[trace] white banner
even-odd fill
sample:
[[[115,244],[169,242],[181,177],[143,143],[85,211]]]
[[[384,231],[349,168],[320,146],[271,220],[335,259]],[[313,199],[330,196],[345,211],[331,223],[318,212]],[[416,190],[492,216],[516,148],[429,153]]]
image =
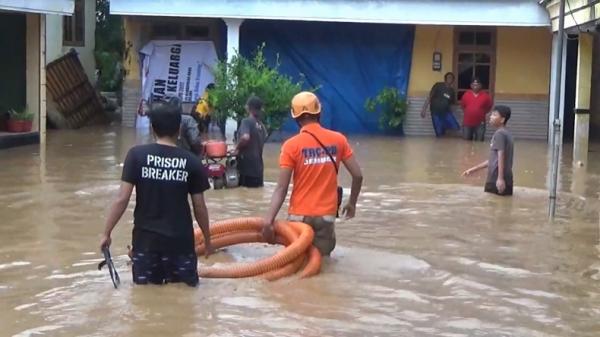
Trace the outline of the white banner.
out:
[[[203,93],[206,86],[214,81],[213,70],[218,60],[213,42],[209,41],[151,41],[139,52],[144,56],[142,68],[142,85],[143,99],[148,100],[152,97],[154,101],[158,100],[166,96],[179,96],[183,102],[195,102]]]

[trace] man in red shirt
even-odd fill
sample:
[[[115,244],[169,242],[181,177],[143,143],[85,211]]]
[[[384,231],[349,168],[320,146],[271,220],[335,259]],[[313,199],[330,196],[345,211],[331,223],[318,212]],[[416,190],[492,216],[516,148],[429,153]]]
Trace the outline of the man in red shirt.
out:
[[[461,105],[464,113],[463,124],[463,137],[467,140],[475,140],[484,141],[484,139],[486,128],[486,114],[492,109],[492,100],[489,94],[481,90],[482,86],[478,78],[473,78],[471,85],[471,90],[466,91],[461,100]]]

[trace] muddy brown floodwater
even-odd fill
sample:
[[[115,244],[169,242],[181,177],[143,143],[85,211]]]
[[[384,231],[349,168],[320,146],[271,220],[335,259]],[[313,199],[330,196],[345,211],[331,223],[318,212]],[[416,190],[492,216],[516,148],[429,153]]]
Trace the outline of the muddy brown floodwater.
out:
[[[50,132],[47,149],[41,153],[36,145],[0,151],[0,335],[5,336],[524,336],[600,336],[600,287],[599,232],[600,152],[590,152],[590,163],[582,168],[572,168],[570,145],[563,148],[557,220],[553,224],[547,221],[547,179],[550,154],[546,143],[517,141],[515,147],[515,196],[507,199],[482,193],[483,173],[467,180],[459,176],[461,171],[487,157],[488,143],[468,143],[457,139],[350,137],[366,178],[355,219],[337,223],[338,246],[318,277],[306,280],[286,279],[271,283],[251,279],[235,280],[203,279],[197,290],[178,285],[158,286],[133,286],[125,253],[131,237],[133,202],[113,234],[112,251],[123,285],[114,291],[106,270],[98,271],[95,266],[101,259],[97,246],[108,206],[118,187],[122,160],[130,146],[148,141],[148,136],[126,128],[110,127]],[[278,143],[268,143],[265,149],[266,187],[254,191],[242,188],[206,192],[210,216],[212,220],[263,214],[267,206],[277,173]],[[271,254],[273,250],[259,244],[232,247],[201,263],[250,260]],[[348,188],[350,179],[345,171],[340,180]]]

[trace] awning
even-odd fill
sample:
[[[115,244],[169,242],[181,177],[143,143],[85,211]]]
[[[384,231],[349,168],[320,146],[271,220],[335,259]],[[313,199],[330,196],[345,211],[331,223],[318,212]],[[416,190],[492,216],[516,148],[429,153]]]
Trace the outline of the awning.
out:
[[[74,11],[74,0],[2,0],[0,3],[0,10],[30,13],[52,14],[67,15],[72,15]]]
[[[570,5],[565,8],[565,29],[572,28],[575,34],[582,30],[593,29],[596,25],[600,25],[600,2],[596,0],[597,1],[586,1],[588,2],[581,1],[578,3],[567,3]],[[559,20],[558,18],[559,14],[560,2],[552,2],[547,5],[547,9],[550,15],[553,29],[554,32],[558,31]]]
[[[549,13],[535,0],[404,0],[311,0],[217,0],[208,2],[204,0],[110,0],[111,14],[136,16],[158,16],[257,19],[373,23],[440,25],[518,26],[550,26]]]

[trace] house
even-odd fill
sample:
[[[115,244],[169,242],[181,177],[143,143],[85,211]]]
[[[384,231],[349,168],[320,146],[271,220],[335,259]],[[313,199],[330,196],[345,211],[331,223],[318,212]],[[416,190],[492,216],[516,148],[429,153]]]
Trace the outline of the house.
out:
[[[432,85],[450,71],[457,75],[456,89],[460,98],[473,76],[478,76],[498,104],[506,104],[513,108],[511,127],[518,138],[546,140],[548,136],[550,71],[552,48],[552,35],[549,16],[544,7],[534,0],[475,1],[471,0],[450,0],[446,1],[418,0],[311,1],[301,0],[224,0],[211,2],[209,7],[199,0],[148,1],[140,0],[111,0],[111,14],[124,15],[126,42],[129,52],[124,61],[127,68],[124,90],[124,125],[133,125],[141,94],[141,77],[139,51],[150,40],[204,40],[213,41],[221,58],[231,56],[237,49],[243,54],[249,53],[266,41],[265,54],[273,61],[278,55],[282,64],[281,70],[295,76],[301,73],[308,85],[317,87],[324,102],[323,122],[329,127],[349,133],[377,133],[377,117],[364,111],[364,101],[386,86],[394,86],[407,95],[410,105],[404,129],[406,135],[433,135],[431,121],[419,117],[420,109]]]
[[[0,45],[10,47],[10,51],[0,54],[0,71],[3,75],[0,79],[0,137],[0,148],[36,143],[45,140],[47,109],[49,100],[46,89],[46,65],[66,52],[72,47],[76,48],[89,77],[93,79],[95,66],[93,52],[94,47],[95,5],[94,0],[39,0],[33,1],[11,0],[0,0]],[[32,132],[20,133],[8,133],[4,131],[8,111],[12,109],[25,109],[34,113]]]
[[[35,143],[45,136],[46,100],[45,62],[46,42],[46,21],[47,15],[70,15],[74,9],[72,0],[21,1],[15,0],[1,0],[0,5],[0,40],[2,46],[10,46],[10,52],[0,53],[0,71],[3,75],[0,79],[0,111],[4,125],[6,121],[6,114],[9,109],[22,109],[26,107],[29,111],[34,113],[32,132],[21,134],[10,134],[0,131],[0,147],[6,147],[28,143]]]
[[[600,2],[587,0],[564,0],[564,24],[565,34],[562,38],[563,42],[562,73],[559,93],[552,89],[551,106],[553,112],[555,99],[560,102],[559,115],[563,140],[568,142],[573,141],[573,159],[575,163],[586,163],[590,138],[598,140],[600,136],[600,94]],[[553,33],[554,45],[557,45],[559,25],[560,1],[556,0],[542,1],[550,14]],[[553,48],[553,66],[558,62],[558,48]],[[552,79],[554,89],[557,79],[554,75]]]
[[[46,35],[47,45],[46,56],[46,62],[49,63],[60,57],[73,49],[78,53],[78,56],[89,79],[93,82],[95,78],[96,67],[94,54],[95,44],[96,4],[96,0],[74,0],[74,9],[71,16],[52,15],[48,15],[46,19]]]

